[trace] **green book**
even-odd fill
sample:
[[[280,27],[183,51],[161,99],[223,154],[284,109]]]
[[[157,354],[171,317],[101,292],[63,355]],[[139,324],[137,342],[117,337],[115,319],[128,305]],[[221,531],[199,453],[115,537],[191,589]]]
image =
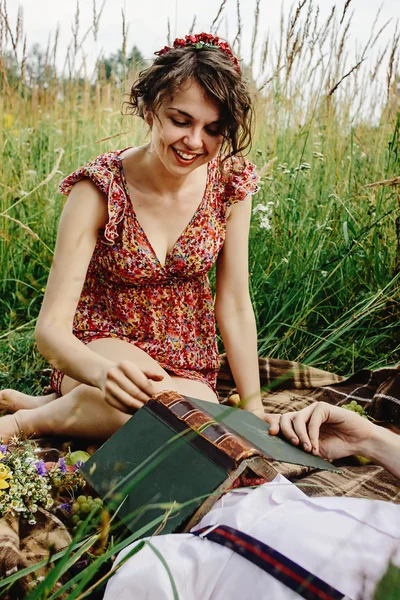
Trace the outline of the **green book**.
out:
[[[219,497],[239,478],[272,480],[277,474],[271,465],[271,459],[328,470],[338,470],[323,459],[309,454],[278,437],[268,435],[269,425],[250,412],[179,395],[175,392],[163,392],[152,399],[131,417],[83,466],[82,473],[89,483],[124,524],[133,532],[141,531],[140,536],[189,530],[208,511]]]

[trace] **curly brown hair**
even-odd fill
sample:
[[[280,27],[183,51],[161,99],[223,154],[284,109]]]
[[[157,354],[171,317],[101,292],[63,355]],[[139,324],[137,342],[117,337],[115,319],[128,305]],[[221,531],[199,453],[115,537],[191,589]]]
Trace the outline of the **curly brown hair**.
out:
[[[228,158],[235,155],[241,155],[251,145],[252,133],[253,111],[251,97],[240,73],[238,73],[231,59],[219,49],[207,47],[199,48],[189,47],[171,49],[166,53],[156,58],[151,66],[139,73],[139,78],[133,83],[127,105],[127,114],[143,116],[143,107],[156,113],[165,97],[173,98],[176,92],[189,80],[194,80],[202,87],[209,98],[219,106],[221,117],[221,131],[224,137],[222,148],[223,162]]]

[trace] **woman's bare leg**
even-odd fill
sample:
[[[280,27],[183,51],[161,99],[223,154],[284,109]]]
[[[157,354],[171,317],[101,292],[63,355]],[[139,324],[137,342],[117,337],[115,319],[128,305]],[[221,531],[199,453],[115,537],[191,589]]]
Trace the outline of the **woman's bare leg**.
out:
[[[208,385],[198,381],[192,380],[187,379],[171,375],[171,378],[174,383],[176,387],[172,388],[177,390],[180,394],[212,402],[218,403],[218,399],[216,395]]]
[[[59,396],[55,393],[39,396],[32,396],[13,389],[5,389],[0,391],[0,413],[14,413],[19,410],[30,409],[34,409],[43,406],[49,402],[53,401]],[[141,357],[143,364],[149,366],[146,359],[150,359],[154,366],[155,364],[162,374],[166,374],[164,370],[152,359],[148,355],[132,345],[120,340],[105,338],[89,343],[88,346],[95,351],[99,348],[99,353],[109,358],[114,359],[115,357],[113,353],[116,345],[122,344],[130,349],[135,347],[136,353],[142,353],[145,358]],[[80,384],[71,378],[64,376],[62,384],[62,395],[64,395]],[[118,358],[115,360],[123,360]]]
[[[21,410],[13,415],[18,431],[22,433],[23,437],[64,436],[79,437],[89,439],[103,440],[107,439],[132,416],[115,409],[105,402],[101,390],[83,384],[76,387],[69,393],[55,400],[36,409]],[[0,434],[1,432],[1,418],[0,420]]]
[[[56,399],[57,395],[54,393],[41,396],[33,396],[11,389],[5,389],[0,391],[0,412],[10,413],[14,413],[19,410],[24,409],[36,408]]]
[[[10,415],[0,418],[0,437],[7,443],[12,435],[18,435],[21,431],[24,437],[39,437],[49,435],[80,437],[90,439],[107,439],[131,416],[125,414],[110,406],[106,403],[100,390],[90,386],[81,384],[66,376],[62,383],[63,396],[36,408],[19,410],[14,415]],[[160,382],[152,381],[153,385],[160,391],[167,389],[171,389],[209,401],[217,401],[215,394],[206,384],[170,376],[160,365],[144,352],[129,343],[113,339],[100,339],[89,344],[92,350],[117,362],[124,360],[131,360],[143,369],[150,369],[163,375],[164,379]]]

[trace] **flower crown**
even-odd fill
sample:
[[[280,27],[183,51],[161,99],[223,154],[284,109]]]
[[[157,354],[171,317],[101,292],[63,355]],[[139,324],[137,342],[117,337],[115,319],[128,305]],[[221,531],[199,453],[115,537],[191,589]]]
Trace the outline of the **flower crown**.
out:
[[[166,46],[154,54],[161,56],[173,49],[187,47],[193,47],[199,50],[204,48],[215,49],[220,49],[230,58],[234,65],[235,70],[240,74],[241,72],[240,66],[237,58],[233,53],[228,43],[220,40],[220,38],[204,32],[196,35],[186,35],[184,39],[176,38],[172,47]]]

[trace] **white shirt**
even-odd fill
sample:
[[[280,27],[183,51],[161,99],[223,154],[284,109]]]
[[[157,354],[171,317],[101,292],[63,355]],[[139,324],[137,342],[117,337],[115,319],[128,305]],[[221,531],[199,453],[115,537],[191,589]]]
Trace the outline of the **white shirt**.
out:
[[[267,544],[351,598],[367,600],[373,598],[376,585],[385,572],[390,560],[400,567],[400,506],[385,502],[350,498],[309,498],[298,488],[279,474],[272,482],[251,490],[245,488],[232,491],[220,498],[213,508],[193,530],[209,525],[224,524],[235,528]],[[148,544],[134,556],[127,560],[110,580],[103,600],[174,600],[171,574],[180,600],[298,600],[300,596],[249,561],[227,548],[209,540],[187,534],[171,534],[149,538],[149,542],[161,553],[168,565],[170,575],[160,559]],[[136,541],[119,554],[117,562],[137,543]]]

